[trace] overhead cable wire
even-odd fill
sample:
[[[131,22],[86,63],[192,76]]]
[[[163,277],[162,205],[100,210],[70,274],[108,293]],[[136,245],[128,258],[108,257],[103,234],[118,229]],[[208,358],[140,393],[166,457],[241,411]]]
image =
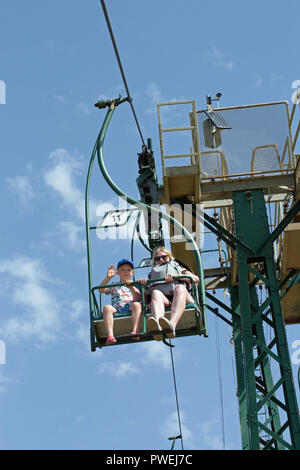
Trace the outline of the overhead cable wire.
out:
[[[119,67],[123,80],[127,95],[132,111],[138,130],[139,133],[143,144],[145,147],[145,143],[141,130],[137,117],[132,101],[132,98],[130,94],[128,86],[123,67],[121,61],[116,42],[114,36],[112,28],[104,0],[100,0],[104,15],[107,25],[113,46]]]
[[[180,413],[179,406],[177,389],[175,373],[175,370],[173,357],[172,346],[170,346],[170,350],[172,366],[173,377],[175,394],[176,400],[177,414],[178,418],[179,428],[181,443],[182,450],[184,449],[183,446],[183,441],[181,425]]]

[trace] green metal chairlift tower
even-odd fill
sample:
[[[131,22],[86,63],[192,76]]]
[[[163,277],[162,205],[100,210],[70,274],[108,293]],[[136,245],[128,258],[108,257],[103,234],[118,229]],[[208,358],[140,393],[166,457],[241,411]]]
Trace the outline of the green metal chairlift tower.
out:
[[[227,108],[214,109],[208,96],[206,110],[196,111],[195,101],[158,104],[159,132],[164,187],[160,191],[160,202],[167,205],[178,204],[184,209],[190,204],[196,222],[196,206],[201,204],[203,224],[215,238],[217,248],[224,246],[228,253],[228,264],[219,255],[219,266],[204,271],[206,290],[207,307],[219,315],[219,307],[228,314],[233,331],[242,445],[242,449],[300,449],[300,430],[299,413],[286,334],[286,324],[300,324],[300,169],[299,156],[295,153],[300,124],[297,124],[294,138],[292,130],[297,103],[290,114],[288,102],[279,102]],[[161,110],[175,106],[185,108],[190,105],[189,122],[179,127],[163,127]],[[168,138],[173,133],[190,134],[191,145],[188,151],[176,154],[168,152]],[[176,257],[191,265],[192,261],[185,240],[178,241],[173,238],[172,250]],[[226,305],[210,292],[228,287],[231,300],[230,306]],[[208,214],[213,210],[214,216]],[[228,322],[228,316],[223,318]]]

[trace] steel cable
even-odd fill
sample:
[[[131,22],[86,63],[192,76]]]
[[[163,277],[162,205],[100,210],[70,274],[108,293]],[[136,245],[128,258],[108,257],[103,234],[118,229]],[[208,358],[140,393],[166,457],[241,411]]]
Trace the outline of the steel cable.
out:
[[[112,28],[104,0],[100,0],[104,15],[107,25],[113,46],[119,67],[128,98],[132,111],[138,130],[140,136],[143,144],[145,147],[145,143],[141,130],[137,117],[132,101],[132,98],[130,94],[128,86],[123,67],[121,61],[116,42],[114,36]]]
[[[170,346],[170,350],[172,366],[173,377],[175,394],[176,399],[176,403],[178,420],[179,428],[181,443],[182,450],[184,449],[183,446],[183,439],[182,434],[181,423],[179,407],[178,397],[176,381],[175,372],[174,362],[173,357],[172,346]]]

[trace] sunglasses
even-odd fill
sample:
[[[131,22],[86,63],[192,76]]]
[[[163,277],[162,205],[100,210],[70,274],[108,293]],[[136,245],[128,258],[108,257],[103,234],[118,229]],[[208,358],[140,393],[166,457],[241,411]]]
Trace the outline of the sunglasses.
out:
[[[168,257],[168,255],[163,255],[161,256],[156,256],[154,257],[154,261],[159,261],[161,258],[164,262]]]

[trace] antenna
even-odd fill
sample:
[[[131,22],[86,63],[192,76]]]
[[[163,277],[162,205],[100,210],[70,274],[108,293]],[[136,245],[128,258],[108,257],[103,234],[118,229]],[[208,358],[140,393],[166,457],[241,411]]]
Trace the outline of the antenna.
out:
[[[216,101],[218,102],[218,106],[219,108],[219,103],[221,96],[222,98],[222,93],[218,92],[218,94],[217,92],[214,99],[212,99],[208,94],[206,98],[208,109],[209,111],[209,105],[211,108],[212,102],[212,101]]]

